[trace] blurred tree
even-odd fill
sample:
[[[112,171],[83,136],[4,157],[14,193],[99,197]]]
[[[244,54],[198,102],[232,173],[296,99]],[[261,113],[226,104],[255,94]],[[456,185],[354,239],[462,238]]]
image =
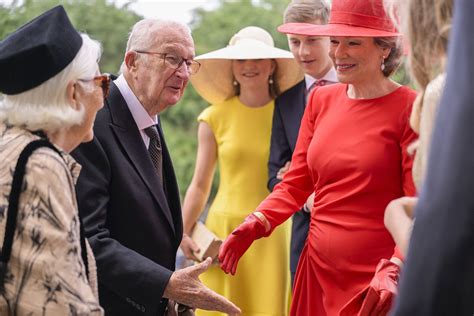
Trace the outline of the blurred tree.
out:
[[[120,66],[125,48],[128,35],[133,24],[142,18],[135,13],[128,9],[129,2],[119,8],[113,1],[99,0],[44,0],[40,1],[34,0],[27,0],[21,1],[15,0],[8,6],[0,5],[0,38],[3,38],[17,28],[41,13],[59,4],[64,6],[74,26],[80,31],[87,33],[93,38],[101,42],[103,46],[103,53],[100,64],[101,70],[105,72],[116,73]]]
[[[196,47],[196,56],[217,49],[225,47],[232,36],[242,28],[250,25],[262,27],[271,33],[277,47],[287,49],[286,36],[276,31],[277,26],[282,24],[283,12],[290,0],[268,0],[254,1],[250,0],[228,1],[221,0],[216,10],[208,11],[201,9],[196,9],[193,13],[193,18],[191,26]],[[197,148],[197,124],[196,119],[200,112],[208,105],[196,92],[191,85],[189,85],[182,100],[163,114],[162,119],[168,143],[175,167],[181,193],[183,197],[193,175]],[[212,195],[215,194],[218,179],[217,175],[214,179]]]
[[[88,33],[91,37],[100,41],[103,46],[103,55],[101,59],[101,70],[106,72],[117,73],[122,61],[128,35],[133,24],[142,17],[131,11],[129,5],[132,0],[119,7],[113,0],[14,0],[10,5],[0,4],[0,39],[42,12],[56,5],[61,4],[65,7],[73,23],[78,30]],[[218,6],[213,10],[196,9],[193,13],[193,19],[191,26],[196,46],[196,54],[201,54],[226,46],[231,36],[243,27],[253,25],[262,27],[271,33],[277,47],[287,49],[286,37],[276,31],[276,27],[282,23],[283,12],[290,0],[219,0]],[[200,98],[193,88],[189,85],[181,102],[163,113],[162,118],[163,125],[174,164],[182,197],[193,175],[197,143],[196,134],[197,126],[196,117],[208,104]],[[402,69],[394,77],[398,82],[408,83],[406,72]],[[214,181],[213,192],[215,192],[217,181]]]

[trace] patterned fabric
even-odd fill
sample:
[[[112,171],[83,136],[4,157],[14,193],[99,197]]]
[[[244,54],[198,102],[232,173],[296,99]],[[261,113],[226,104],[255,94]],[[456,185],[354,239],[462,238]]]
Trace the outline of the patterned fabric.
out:
[[[150,137],[150,142],[148,150],[154,166],[155,166],[160,183],[163,183],[162,157],[162,151],[160,137],[157,130],[157,126],[151,126],[145,129],[146,134]]]
[[[0,297],[0,315],[103,315],[98,299],[95,261],[88,243],[87,248],[89,267],[89,282],[86,275],[84,264],[81,257],[80,236],[80,229],[74,185],[81,167],[65,152],[62,158],[52,150],[47,148],[40,148],[31,155],[27,163],[24,181],[24,188],[20,197],[17,227],[5,282],[5,292]],[[23,129],[0,124],[0,159],[2,163],[0,171],[0,245],[3,244],[8,205],[8,198],[11,188],[11,183],[17,159],[20,153],[27,144],[38,137]]]
[[[324,86],[330,84],[337,83],[328,80],[322,79],[318,79],[305,91],[305,95],[306,101],[310,93],[318,87]]]

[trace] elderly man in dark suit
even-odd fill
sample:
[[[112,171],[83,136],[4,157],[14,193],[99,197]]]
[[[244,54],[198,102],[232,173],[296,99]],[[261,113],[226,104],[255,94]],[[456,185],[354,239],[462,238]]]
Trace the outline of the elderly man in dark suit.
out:
[[[320,37],[294,34],[288,34],[289,48],[305,72],[305,79],[290,89],[286,91],[276,99],[272,125],[272,130],[270,154],[268,165],[269,174],[268,187],[271,192],[275,185],[280,182],[284,174],[289,169],[289,165],[295,146],[308,95],[314,88],[336,82],[337,76],[328,54],[329,46],[329,39]],[[289,4],[284,14],[284,23],[303,23],[326,24],[329,16],[329,6],[325,0],[312,0],[301,3],[293,2]],[[290,256],[290,270],[293,283],[299,258],[308,234],[310,218],[309,212],[312,207],[313,195],[310,195],[304,209],[293,215]]]
[[[162,315],[171,308],[168,299],[193,307],[239,314],[239,309],[226,299],[203,286],[197,276],[209,267],[210,259],[196,266],[174,272],[176,253],[182,237],[182,221],[179,194],[171,161],[159,122],[159,114],[180,100],[190,75],[198,71],[199,65],[194,59],[194,44],[189,30],[186,26],[176,22],[162,22],[155,20],[142,20],[134,26],[129,39],[122,68],[123,74],[114,81],[104,107],[97,115],[94,128],[95,136],[93,141],[78,148],[73,155],[83,167],[77,186],[79,207],[85,222],[85,231],[96,257],[98,272],[100,302],[108,315]]]
[[[474,91],[472,85],[472,77],[474,73],[474,39],[471,34],[474,27],[474,2],[470,0],[456,0],[454,7],[454,16],[449,47],[446,87],[441,101],[430,152],[427,175],[415,213],[416,219],[400,286],[400,293],[394,315],[474,315],[474,142]]]

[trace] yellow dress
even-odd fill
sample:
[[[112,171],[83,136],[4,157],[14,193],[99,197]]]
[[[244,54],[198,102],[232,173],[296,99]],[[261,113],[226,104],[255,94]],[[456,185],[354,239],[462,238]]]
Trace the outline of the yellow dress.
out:
[[[220,238],[225,239],[259,204],[269,193],[266,185],[268,177],[267,165],[269,154],[272,118],[274,106],[273,101],[260,108],[253,108],[243,105],[236,96],[219,104],[211,105],[200,114],[198,120],[209,124],[216,139],[218,150],[218,162],[220,170],[220,182],[217,194],[210,208],[205,225]],[[276,229],[270,237],[256,240],[240,260],[235,276],[226,275],[216,264],[200,276],[201,281],[210,288],[231,300],[242,310],[242,315],[263,316],[273,315],[275,316],[288,315],[288,300],[290,293],[289,260],[290,220]],[[199,310],[196,315],[222,315],[220,314]]]

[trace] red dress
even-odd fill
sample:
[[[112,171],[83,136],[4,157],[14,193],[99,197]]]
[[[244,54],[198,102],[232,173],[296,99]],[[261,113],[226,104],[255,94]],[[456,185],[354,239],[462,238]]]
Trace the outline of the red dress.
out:
[[[390,201],[404,195],[414,195],[415,191],[411,176],[412,158],[406,151],[406,147],[415,140],[416,136],[409,126],[409,116],[416,93],[407,87],[401,87],[383,97],[361,100],[349,99],[346,94],[347,84],[336,84],[318,89],[311,94],[302,122],[290,169],[284,179],[256,210],[263,213],[274,227],[284,221],[303,205],[307,197],[314,191],[315,199],[311,215],[310,231],[298,265],[295,281],[291,315],[337,316],[343,305],[366,286],[372,278],[377,264],[381,258],[390,258],[394,249],[394,242],[383,222],[384,209]]]

